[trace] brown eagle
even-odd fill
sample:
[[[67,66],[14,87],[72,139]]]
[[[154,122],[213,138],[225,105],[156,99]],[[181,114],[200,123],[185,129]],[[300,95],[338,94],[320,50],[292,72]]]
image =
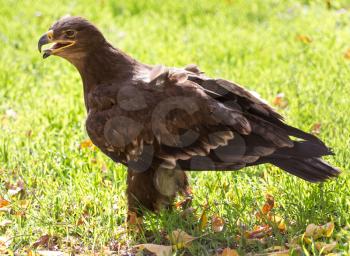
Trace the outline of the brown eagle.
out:
[[[76,67],[82,77],[85,103],[88,116],[86,122],[87,132],[92,141],[100,150],[114,161],[128,166],[127,191],[129,210],[134,212],[143,207],[154,211],[163,206],[169,206],[178,192],[187,193],[188,183],[185,171],[220,170],[237,170],[245,167],[269,163],[310,182],[320,182],[339,175],[340,171],[322,160],[321,156],[334,154],[318,137],[285,124],[282,117],[263,101],[237,84],[223,79],[213,79],[203,74],[196,65],[189,65],[184,68],[165,67],[161,65],[152,66],[141,63],[110,44],[96,27],[85,19],[80,17],[66,17],[57,21],[38,41],[39,52],[44,44],[53,43],[52,47],[43,51],[43,58],[55,55],[65,58]]]

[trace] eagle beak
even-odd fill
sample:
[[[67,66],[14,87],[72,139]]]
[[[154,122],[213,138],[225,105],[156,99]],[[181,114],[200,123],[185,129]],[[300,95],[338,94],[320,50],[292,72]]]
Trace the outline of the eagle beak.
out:
[[[39,39],[38,44],[38,48],[39,52],[41,52],[42,46],[53,42],[53,32],[54,31],[50,30],[46,33]],[[44,51],[43,58],[46,58],[50,56],[52,51],[49,49],[48,49]]]
[[[50,43],[54,43],[51,48],[43,50],[43,58],[46,58],[50,56],[51,55],[56,54],[63,51],[64,49],[72,46],[76,43],[74,40],[58,39],[54,39],[53,31],[51,30],[50,30],[46,33],[39,39],[38,44],[38,48],[39,52],[41,52],[42,46]]]

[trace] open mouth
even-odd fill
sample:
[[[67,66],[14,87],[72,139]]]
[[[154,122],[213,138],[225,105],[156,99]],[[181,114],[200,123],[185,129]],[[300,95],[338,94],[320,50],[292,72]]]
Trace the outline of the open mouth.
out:
[[[56,41],[49,45],[49,47],[45,49],[44,49],[43,53],[44,51],[43,57],[46,58],[53,54],[55,54],[62,51],[64,49],[70,47],[75,44],[75,41]]]
[[[75,44],[75,42],[73,41],[57,41],[50,45],[52,46],[43,51],[47,51],[49,50],[52,52],[50,53],[55,53],[71,46]]]

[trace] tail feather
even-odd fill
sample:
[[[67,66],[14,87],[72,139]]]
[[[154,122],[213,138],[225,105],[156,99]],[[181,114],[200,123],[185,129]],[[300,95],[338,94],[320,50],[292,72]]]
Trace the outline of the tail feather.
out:
[[[340,173],[340,172],[337,168],[333,167],[323,160],[319,158],[274,158],[269,160],[269,162],[278,167],[288,172],[305,180],[312,182],[320,182],[333,177],[337,177]]]

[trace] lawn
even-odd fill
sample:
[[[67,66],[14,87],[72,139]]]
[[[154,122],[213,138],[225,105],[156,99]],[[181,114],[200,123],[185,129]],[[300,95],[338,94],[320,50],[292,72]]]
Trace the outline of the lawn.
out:
[[[335,253],[350,254],[350,159],[349,155],[350,137],[350,5],[348,1],[300,0],[205,0],[183,1],[131,0],[127,1],[99,0],[28,1],[0,0],[0,231],[0,254],[15,252],[19,255],[34,255],[35,247],[80,254],[107,254],[107,250],[123,252],[138,244],[146,243],[169,245],[166,235],[180,229],[198,238],[184,248],[174,249],[174,255],[214,255],[226,247],[236,249],[240,255],[266,253],[266,248],[299,243],[290,247],[306,255],[321,255],[314,240],[307,242],[301,238],[308,224],[335,223],[335,229],[329,238],[316,239],[328,243],[336,242]],[[96,149],[86,146],[87,136],[84,125],[86,114],[83,101],[82,85],[78,72],[65,60],[53,57],[43,60],[37,50],[37,41],[56,19],[67,14],[85,16],[101,29],[109,41],[142,62],[181,67],[194,62],[209,76],[226,78],[237,82],[258,93],[282,113],[288,123],[319,135],[337,154],[326,159],[344,171],[340,178],[321,184],[310,184],[268,165],[245,169],[238,172],[212,172],[190,173],[194,199],[192,205],[194,212],[184,215],[182,208],[162,212],[158,215],[146,214],[142,230],[136,228],[126,229],[126,171],[123,166],[115,164]],[[271,222],[272,231],[259,239],[249,239],[249,232],[263,225],[264,219],[255,215],[264,206],[266,193],[274,197],[275,205],[271,213],[283,219],[286,225],[282,232]],[[224,220],[223,230],[215,233],[214,219]],[[51,237],[48,243],[42,240]]]

